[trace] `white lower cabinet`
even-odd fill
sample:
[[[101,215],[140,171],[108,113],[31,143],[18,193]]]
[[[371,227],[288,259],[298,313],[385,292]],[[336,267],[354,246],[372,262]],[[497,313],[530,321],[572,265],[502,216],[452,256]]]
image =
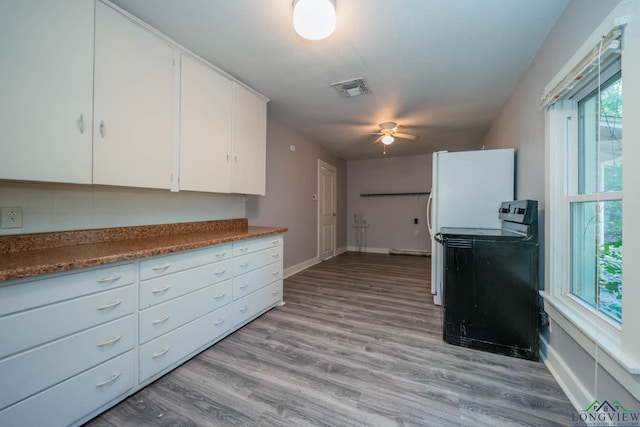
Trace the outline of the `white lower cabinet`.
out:
[[[76,424],[78,420],[97,409],[132,390],[135,385],[135,351],[132,350],[92,369],[69,379],[10,407],[0,411],[0,426],[62,426]]]
[[[256,317],[282,302],[282,234],[143,259],[138,261],[31,279],[2,283],[0,289],[0,426],[45,425],[79,425],[125,398]]]
[[[230,303],[232,296],[232,284],[230,279],[225,282],[210,286],[192,293],[158,305],[154,306],[139,313],[139,342],[142,344],[174,329],[217,308]]]
[[[268,308],[272,307],[282,301],[282,290],[283,282],[280,280],[238,300],[233,302],[233,326],[238,326],[245,323]]]
[[[139,382],[144,382],[153,376],[167,369],[229,330],[231,326],[229,318],[231,308],[227,305],[174,330],[141,346],[139,352],[140,356],[139,371]]]

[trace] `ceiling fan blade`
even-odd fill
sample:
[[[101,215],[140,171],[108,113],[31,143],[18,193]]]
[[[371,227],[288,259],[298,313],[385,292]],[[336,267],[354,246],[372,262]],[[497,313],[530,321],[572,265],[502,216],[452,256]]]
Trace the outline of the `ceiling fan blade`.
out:
[[[382,139],[384,135],[385,134],[381,135],[372,143],[375,144],[381,142]]]
[[[401,133],[394,133],[393,136],[395,137],[414,141],[418,139],[420,137],[418,136],[409,134]]]

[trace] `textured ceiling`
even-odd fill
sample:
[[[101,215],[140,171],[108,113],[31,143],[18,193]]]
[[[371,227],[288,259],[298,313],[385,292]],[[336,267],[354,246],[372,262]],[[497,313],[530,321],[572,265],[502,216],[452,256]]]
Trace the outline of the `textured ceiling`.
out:
[[[335,33],[324,41],[312,42],[300,38],[293,30],[291,0],[114,0],[116,4],[158,29],[191,50],[268,97],[269,117],[322,145],[337,156],[346,160],[382,157],[382,144],[372,144],[380,122],[393,121],[405,126],[401,131],[421,136],[417,142],[398,140],[386,149],[389,156],[428,153],[435,151],[479,148],[490,125],[567,3],[561,0],[337,0],[337,25]],[[329,84],[364,76],[372,93],[352,98],[341,98]]]

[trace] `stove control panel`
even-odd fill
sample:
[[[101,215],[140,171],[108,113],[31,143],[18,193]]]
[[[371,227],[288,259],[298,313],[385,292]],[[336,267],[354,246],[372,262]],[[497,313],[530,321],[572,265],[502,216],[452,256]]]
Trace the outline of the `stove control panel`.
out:
[[[510,201],[502,202],[499,211],[499,218],[502,220],[516,223],[529,225],[533,223],[535,216],[537,220],[537,201],[529,200],[517,200],[515,201]]]

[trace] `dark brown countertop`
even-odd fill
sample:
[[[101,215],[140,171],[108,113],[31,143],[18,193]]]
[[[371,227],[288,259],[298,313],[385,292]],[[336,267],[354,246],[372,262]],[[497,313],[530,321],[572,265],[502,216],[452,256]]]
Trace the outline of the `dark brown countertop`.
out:
[[[280,227],[248,226],[246,219],[210,221],[190,223],[170,224],[61,232],[0,236],[0,282],[60,272],[147,257],[276,234],[286,232],[288,228]]]

